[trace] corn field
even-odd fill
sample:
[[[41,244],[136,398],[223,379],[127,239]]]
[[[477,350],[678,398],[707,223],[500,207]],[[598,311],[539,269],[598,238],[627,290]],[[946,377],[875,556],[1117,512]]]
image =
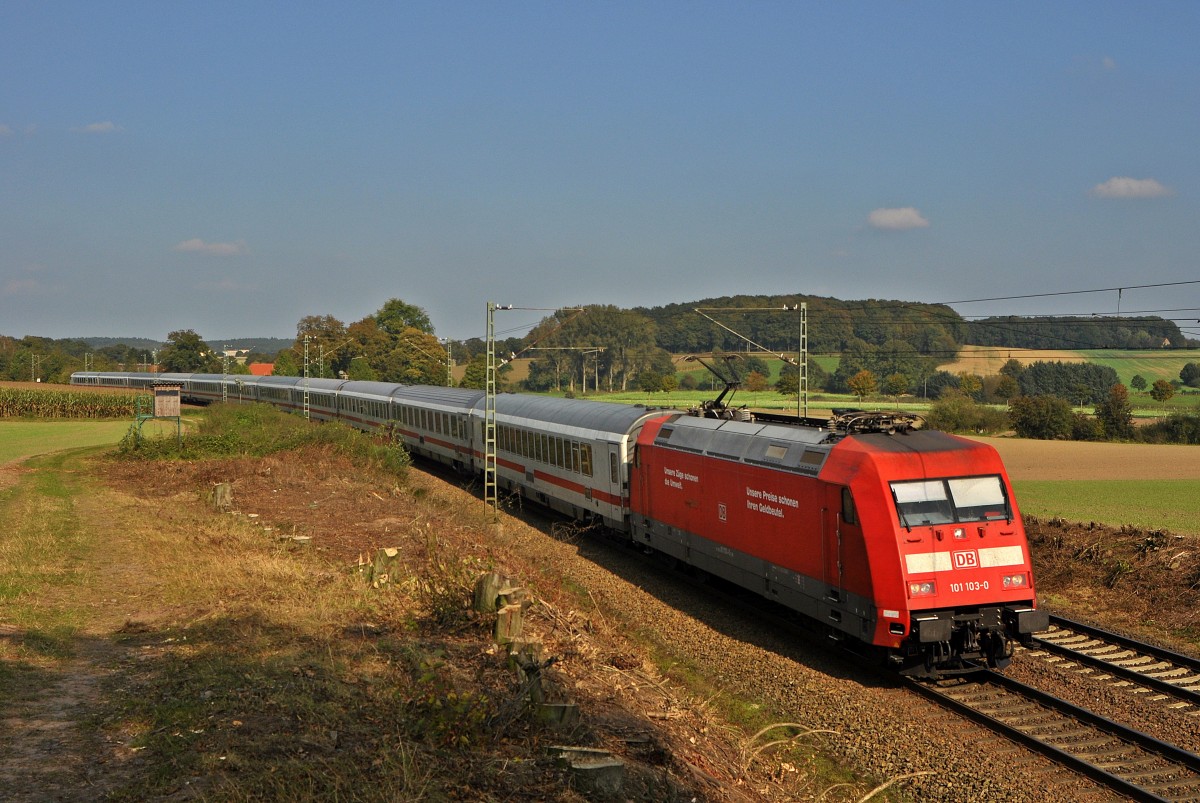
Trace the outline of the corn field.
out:
[[[120,394],[0,388],[0,418],[40,418],[97,419],[132,418],[135,413],[135,394]]]

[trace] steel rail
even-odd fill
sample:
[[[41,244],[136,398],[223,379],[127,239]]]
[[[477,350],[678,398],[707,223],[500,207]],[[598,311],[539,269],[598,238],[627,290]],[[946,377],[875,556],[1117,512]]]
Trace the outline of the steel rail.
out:
[[[1037,648],[1101,670],[1149,689],[1183,700],[1200,707],[1200,660],[1091,626],[1053,615],[1050,621],[1064,632],[1072,632],[1120,649],[1135,652],[1137,656],[1107,656],[1093,653],[1100,645],[1075,646],[1041,635],[1033,637]],[[1135,666],[1128,666],[1115,662],[1133,660],[1138,657],[1170,664],[1171,668],[1158,668],[1148,672]],[[1196,673],[1189,678],[1178,676],[1172,680],[1164,676],[1181,671]],[[1183,685],[1180,680],[1191,680]]]
[[[1040,707],[1071,721],[1082,723],[1109,738],[1131,746],[1150,756],[1179,767],[1191,775],[1191,779],[1180,779],[1175,785],[1193,790],[1185,800],[1200,796],[1200,756],[1120,724],[995,672],[982,670],[975,678],[1007,690]],[[964,688],[965,684],[945,689],[906,678],[906,683],[911,690],[948,708],[1103,785],[1112,790],[1133,800],[1160,802],[1178,799],[1160,795],[1151,789],[1051,743],[951,696],[952,692]],[[1153,784],[1159,788],[1165,783]]]
[[[1057,615],[1051,614],[1050,619],[1051,624],[1108,641],[1119,646],[1138,651],[1157,659],[1167,661],[1200,673],[1200,659],[1140,641]]]

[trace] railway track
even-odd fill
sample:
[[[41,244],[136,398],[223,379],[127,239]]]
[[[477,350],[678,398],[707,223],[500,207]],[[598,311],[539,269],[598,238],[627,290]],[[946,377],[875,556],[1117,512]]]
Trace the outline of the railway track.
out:
[[[910,680],[908,688],[1076,771],[1130,799],[1142,801],[1200,801],[1200,756],[1156,739],[999,674],[986,670],[966,678],[929,685]]]
[[[936,684],[919,681],[903,681],[908,688],[1020,745],[1133,801],[1200,801],[1200,756],[997,673],[983,671],[965,678]],[[1170,684],[1174,703],[1191,706],[1190,699],[1196,699],[1195,710],[1200,718],[1200,698],[1188,678],[1200,679],[1200,661],[1059,618],[1052,618],[1054,629],[1040,638],[1032,651],[1044,650],[1047,655],[1063,655],[1080,663],[1101,662],[1112,678],[1133,678],[1148,687],[1156,683]],[[704,589],[707,596],[719,595],[728,606],[740,608],[755,617],[772,619],[779,628],[795,631],[799,637],[811,640],[815,635],[791,618],[779,616],[762,605],[761,601],[679,573],[675,578]],[[1189,703],[1179,700],[1190,694]],[[863,656],[854,656],[856,666]]]
[[[1100,670],[1105,673],[1092,678],[1125,686],[1134,693],[1151,692],[1154,696],[1150,698],[1172,708],[1200,717],[1200,660],[1058,616],[1051,616],[1051,630],[1034,637],[1035,646],[1029,654],[1060,664],[1064,660]]]

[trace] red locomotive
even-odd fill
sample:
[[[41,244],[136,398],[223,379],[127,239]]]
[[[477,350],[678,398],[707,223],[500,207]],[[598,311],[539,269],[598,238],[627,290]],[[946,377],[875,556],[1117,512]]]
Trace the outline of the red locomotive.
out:
[[[1048,626],[1047,613],[1036,609],[1027,541],[1004,467],[992,447],[941,432],[914,430],[915,418],[858,414],[806,426],[670,415],[646,423],[639,436],[631,477],[631,536],[638,542],[774,600],[819,622],[833,638],[851,638],[878,649],[903,673],[930,676],[970,670],[976,662],[1003,668],[1011,658],[1013,644]]]

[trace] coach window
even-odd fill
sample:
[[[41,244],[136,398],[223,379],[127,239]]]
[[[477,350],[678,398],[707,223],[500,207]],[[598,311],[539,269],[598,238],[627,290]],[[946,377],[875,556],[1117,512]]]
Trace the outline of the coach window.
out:
[[[619,482],[618,473],[618,464],[617,455],[614,451],[609,454],[610,460],[610,482],[615,485]]]
[[[575,473],[580,473],[580,446],[578,442],[572,441],[570,445],[571,447],[571,470]]]
[[[592,458],[591,445],[586,443],[580,444],[581,472],[584,476],[590,477],[593,475],[592,466]]]
[[[851,491],[848,487],[843,487],[841,491],[842,503],[842,518],[847,524],[858,525],[858,518],[856,508]]]

